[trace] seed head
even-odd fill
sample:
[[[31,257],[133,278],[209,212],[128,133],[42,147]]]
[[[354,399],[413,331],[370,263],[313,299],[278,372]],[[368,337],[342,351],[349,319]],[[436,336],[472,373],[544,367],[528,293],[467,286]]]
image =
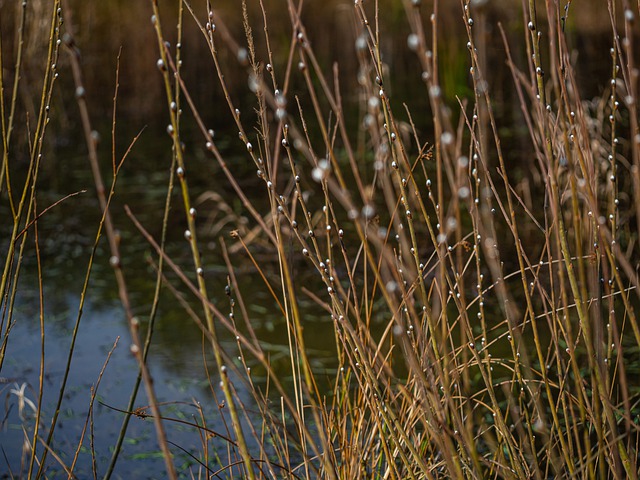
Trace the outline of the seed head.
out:
[[[416,34],[412,33],[407,38],[407,44],[409,49],[413,51],[416,51],[419,46],[419,38]]]
[[[626,9],[625,12],[625,20],[631,23],[633,22],[635,18],[634,13],[631,9]]]

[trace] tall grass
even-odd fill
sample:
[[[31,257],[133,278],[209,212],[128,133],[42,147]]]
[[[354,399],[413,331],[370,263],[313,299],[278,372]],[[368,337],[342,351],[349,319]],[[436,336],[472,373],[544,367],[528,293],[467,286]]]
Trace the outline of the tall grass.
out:
[[[172,162],[161,239],[154,238],[135,215],[145,207],[131,204],[126,213],[157,255],[156,302],[163,283],[201,329],[216,363],[210,375],[211,393],[228,430],[222,437],[209,430],[204,416],[196,423],[202,439],[198,470],[178,472],[172,458],[178,450],[167,437],[146,360],[152,327],[146,342],[140,339],[109,210],[121,164],[112,145],[112,189],[104,191],[72,32],[60,35],[61,19],[71,26],[70,12],[54,2],[47,65],[55,65],[61,48],[67,49],[103,216],[96,238],[97,246],[103,223],[140,373],[149,402],[168,477],[259,478],[638,478],[638,380],[640,330],[636,316],[640,191],[637,66],[634,46],[638,6],[607,0],[611,26],[611,56],[605,59],[609,72],[602,98],[583,99],[576,77],[575,55],[568,34],[574,3],[523,1],[518,49],[500,24],[493,23],[484,2],[460,1],[458,32],[443,29],[439,5],[413,0],[401,3],[410,29],[404,48],[414,52],[415,76],[421,76],[428,112],[394,100],[394,70],[385,63],[383,30],[390,6],[371,0],[355,0],[349,7],[354,31],[358,118],[355,122],[347,107],[354,92],[343,92],[342,65],[323,65],[302,20],[303,2],[242,2],[236,6],[243,19],[243,32],[230,29],[217,9],[184,1],[177,7],[178,31],[168,33],[176,18],[164,18],[154,0],[149,13],[157,41],[157,68],[164,88]],[[40,112],[30,145],[30,168],[20,196],[11,180],[11,134],[15,92],[7,110],[2,102],[3,136],[2,201],[9,203],[13,224],[0,290],[3,309],[1,365],[11,334],[13,301],[27,236],[33,232],[38,253],[37,172],[57,68],[46,68]],[[201,224],[190,182],[205,173],[193,168],[192,151],[202,149],[220,167],[249,221],[219,241],[228,273],[227,300],[214,302],[202,255]],[[277,372],[249,314],[253,294],[239,288],[237,267],[249,263],[255,273],[252,287],[269,293],[288,345],[288,373]],[[504,127],[498,115],[486,37],[491,29],[498,31],[525,135],[516,154],[503,147]],[[204,106],[190,92],[196,82],[215,82],[222,92],[230,131],[236,130],[242,158],[257,170],[253,190],[218,146],[221,139],[205,124]],[[335,339],[335,371],[318,370],[305,331],[307,302],[332,320],[327,336]],[[470,97],[462,98],[444,90],[442,53],[448,44],[466,44]],[[182,69],[183,27],[195,24],[208,51],[212,78],[189,78]],[[193,265],[187,270],[164,250],[169,211],[176,201],[183,212],[182,227]],[[47,439],[40,434],[40,403],[23,475],[41,477],[57,420],[53,417]],[[242,113],[226,72],[241,67],[255,112]],[[290,24],[288,52],[275,51],[270,18],[287,14]],[[182,126],[187,120],[198,126],[200,143],[187,145]],[[111,463],[104,475],[110,478],[127,429],[126,420]],[[234,352],[222,347],[221,338],[236,338]],[[250,369],[263,373],[266,380],[257,382]],[[134,411],[137,386],[127,410]],[[185,296],[197,299],[198,311]],[[167,281],[168,270],[179,283]]]

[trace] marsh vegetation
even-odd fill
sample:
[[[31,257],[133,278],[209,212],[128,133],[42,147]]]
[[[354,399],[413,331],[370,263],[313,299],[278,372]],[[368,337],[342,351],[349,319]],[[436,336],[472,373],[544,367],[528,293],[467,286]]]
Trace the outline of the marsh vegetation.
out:
[[[0,250],[2,254],[0,374],[5,404],[0,441],[6,478],[382,478],[386,479],[485,478],[638,478],[640,329],[637,318],[640,222],[640,131],[638,127],[637,6],[626,0],[580,3],[550,1],[356,1],[248,0],[240,2],[80,2],[53,0],[0,3],[2,158],[0,174]]]

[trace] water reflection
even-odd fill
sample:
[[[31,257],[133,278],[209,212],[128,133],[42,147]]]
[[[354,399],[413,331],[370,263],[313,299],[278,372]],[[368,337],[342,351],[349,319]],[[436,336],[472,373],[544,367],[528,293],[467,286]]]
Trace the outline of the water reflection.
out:
[[[96,383],[101,367],[114,343],[119,339],[102,380],[94,409],[93,426],[96,436],[95,448],[99,471],[105,471],[123,415],[114,409],[125,409],[137,372],[136,362],[129,352],[128,332],[120,304],[114,297],[113,284],[107,277],[112,274],[108,268],[97,267],[95,277],[98,281],[90,288],[79,331],[62,413],[54,441],[56,451],[67,464],[73,456],[88,414],[92,386]],[[162,412],[168,417],[193,421],[199,412],[190,403],[197,400],[206,414],[209,428],[222,433],[226,432],[211,390],[203,358],[212,366],[208,345],[202,349],[202,337],[199,330],[180,308],[172,308],[171,299],[165,297],[158,315],[159,319],[149,359],[159,401],[166,402]],[[2,372],[3,393],[6,407],[0,438],[0,442],[13,470],[18,471],[22,449],[20,425],[33,425],[34,417],[27,407],[24,412],[18,410],[18,396],[9,392],[24,386],[27,398],[36,401],[40,358],[39,301],[32,284],[35,279],[30,265],[25,265],[14,316],[15,323]],[[42,403],[45,432],[54,410],[68,352],[79,300],[73,273],[66,270],[70,283],[57,282],[66,275],[45,277],[45,332],[46,344],[44,397]],[[156,478],[163,472],[164,464],[157,452],[154,427],[150,421],[133,418],[115,478]],[[169,440],[196,455],[202,449],[196,429],[167,421]],[[85,447],[80,455],[76,472],[79,478],[88,478],[91,470],[91,454]],[[137,291],[134,300],[141,313],[148,310],[148,292]],[[47,474],[52,478],[64,471],[52,461]],[[145,272],[139,270],[131,285],[137,289],[142,283]],[[234,344],[229,336],[222,344],[229,353],[233,352]],[[249,400],[240,383],[236,383],[240,398],[248,404]],[[142,391],[136,404],[141,407],[147,404]],[[214,369],[210,367],[211,382],[217,386]],[[188,462],[188,457],[177,452],[179,462]]]

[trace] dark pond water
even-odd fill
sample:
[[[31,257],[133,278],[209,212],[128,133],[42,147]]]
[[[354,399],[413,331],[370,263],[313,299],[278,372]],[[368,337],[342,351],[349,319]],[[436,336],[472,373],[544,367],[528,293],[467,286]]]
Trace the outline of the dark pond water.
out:
[[[104,238],[99,246],[79,330],[61,415],[54,439],[55,450],[65,464],[70,465],[88,415],[92,389],[111,348],[119,340],[103,375],[93,410],[94,445],[98,474],[105,472],[124,415],[115,409],[125,410],[137,375],[137,365],[129,351],[130,339]],[[87,264],[99,221],[99,206],[93,196],[92,180],[85,158],[64,147],[51,155],[56,172],[43,174],[44,189],[38,201],[46,206],[70,192],[85,189],[89,191],[60,205],[38,222],[43,271],[45,326],[45,372],[42,425],[46,432],[55,408],[76,321]],[[167,417],[191,421],[199,414],[192,402],[200,403],[211,429],[227,434],[214,399],[205,365],[209,367],[213,386],[218,384],[210,348],[202,346],[202,333],[168,289],[162,289],[149,362],[159,400]],[[122,210],[127,203],[156,238],[160,236],[169,168],[159,168],[153,163],[167,154],[157,152],[156,145],[142,142],[125,168],[112,210],[115,224],[121,232],[123,267],[128,282],[134,313],[141,318],[144,330],[152,304],[156,274],[148,259],[158,260]],[[40,337],[38,283],[34,245],[30,244],[24,259],[8,347],[0,378],[5,412],[0,435],[0,445],[7,457],[1,470],[19,472],[23,449],[23,425],[33,425],[33,413],[27,404],[21,412],[17,391],[24,387],[25,397],[37,404],[40,362]],[[269,349],[273,366],[282,373],[282,382],[288,383],[287,337],[281,317],[275,313],[268,293],[247,261],[235,255],[240,291],[248,294],[247,305],[251,323],[263,345]],[[151,420],[132,418],[114,478],[162,478],[164,469]],[[202,251],[211,299],[223,311],[229,311],[229,298],[224,291],[228,274],[220,253],[219,237],[230,240],[229,233],[236,223],[225,224],[215,236],[208,232],[207,203],[201,205]],[[329,317],[320,317],[310,307],[305,315],[310,348],[318,372],[334,370],[332,339],[324,335]],[[173,259],[190,271],[191,256],[182,234],[182,208],[176,191],[168,235],[168,250]],[[167,421],[169,440],[195,455],[203,449],[196,429]],[[75,469],[79,479],[90,477],[92,469],[89,430]],[[222,344],[233,359],[239,352],[232,335],[222,331]],[[195,462],[178,448],[176,466],[185,473]],[[49,478],[56,478],[64,471],[49,457]],[[242,400],[248,406],[252,402],[239,382],[236,386]],[[135,406],[142,407],[148,405],[142,387]],[[204,185],[194,184],[194,197],[204,191]],[[218,220],[215,209],[210,209],[211,224]],[[169,273],[167,278],[180,288],[180,282]],[[9,235],[5,224],[2,228],[3,239]],[[258,368],[253,380],[262,382]],[[200,162],[202,170],[211,166]],[[71,173],[61,177],[60,171]]]

